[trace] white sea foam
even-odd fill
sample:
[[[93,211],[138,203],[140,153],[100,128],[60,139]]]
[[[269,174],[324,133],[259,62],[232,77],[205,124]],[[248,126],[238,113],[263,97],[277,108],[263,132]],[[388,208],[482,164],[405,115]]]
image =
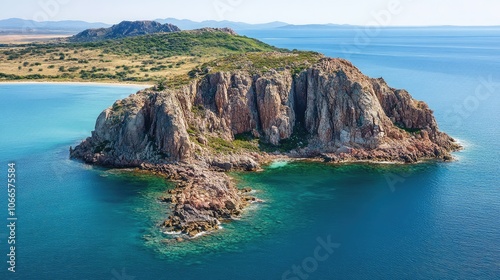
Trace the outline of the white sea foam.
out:
[[[204,231],[202,232],[201,232],[197,234],[192,237],[194,239],[202,236],[207,234],[209,233]]]
[[[460,144],[465,150],[469,149],[475,145],[473,143],[468,141],[468,140],[456,138],[454,136],[454,138],[458,144]]]
[[[179,235],[183,233],[179,231],[180,232],[168,231],[164,231],[163,233],[167,234],[168,235]]]
[[[275,161],[269,165],[269,168],[274,169],[284,167],[289,163],[288,161],[278,160],[276,161]]]

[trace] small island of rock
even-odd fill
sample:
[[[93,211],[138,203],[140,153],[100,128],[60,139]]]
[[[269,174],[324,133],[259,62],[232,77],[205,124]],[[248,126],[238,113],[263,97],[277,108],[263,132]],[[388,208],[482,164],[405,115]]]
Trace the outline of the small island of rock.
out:
[[[192,70],[185,84],[169,87],[159,86],[141,91],[115,103],[99,115],[92,135],[71,151],[71,157],[93,164],[117,168],[134,167],[162,174],[176,182],[178,186],[163,199],[171,203],[172,215],[161,225],[170,231],[179,231],[191,236],[217,229],[221,221],[229,220],[239,215],[246,205],[256,199],[247,195],[249,190],[238,190],[226,172],[234,170],[258,171],[260,165],[276,158],[317,159],[330,162],[375,161],[413,163],[423,159],[451,159],[450,152],[461,148],[451,137],[440,131],[432,112],[424,102],[413,99],[408,92],[389,87],[384,80],[366,77],[347,60],[328,58],[318,53],[281,50],[271,52],[252,52],[231,55],[208,62]],[[226,32],[218,30],[201,30],[197,32]],[[226,36],[239,37],[232,33]]]

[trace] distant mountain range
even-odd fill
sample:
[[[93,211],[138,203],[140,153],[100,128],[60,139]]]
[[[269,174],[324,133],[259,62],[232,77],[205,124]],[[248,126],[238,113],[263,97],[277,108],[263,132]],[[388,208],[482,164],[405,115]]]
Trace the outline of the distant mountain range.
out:
[[[177,26],[183,30],[188,30],[204,28],[204,27],[221,28],[227,27],[235,30],[262,29],[269,29],[283,27],[290,24],[283,22],[273,22],[261,24],[252,24],[240,22],[224,21],[217,21],[211,20],[199,22],[183,19],[181,20],[173,18],[167,18],[165,19],[156,19],[155,21],[162,23],[169,23],[173,24]]]
[[[5,33],[50,33],[73,34],[80,32],[83,30],[93,28],[101,28],[110,27],[111,25],[104,23],[91,23],[83,21],[51,21],[39,22],[35,21],[16,18],[9,18],[11,19],[0,20],[0,32]]]
[[[28,34],[33,33],[68,34],[76,34],[84,30],[89,29],[108,28],[113,25],[100,22],[93,23],[82,21],[54,21],[38,22],[30,20],[26,20],[17,18],[9,18],[11,19],[0,20],[0,34],[19,33],[24,33]],[[215,21],[213,20],[198,22],[185,19],[166,18],[164,19],[156,19],[155,21],[164,24],[168,23],[176,26],[183,30],[201,29],[205,27],[220,28],[229,27],[237,32],[239,31],[255,29],[259,30],[266,29],[333,29],[342,28],[340,29],[365,28],[360,26],[350,25],[328,24],[318,24],[294,25],[283,22],[273,22],[261,24],[252,24],[240,22],[226,21]],[[387,27],[390,28],[448,28],[477,28],[475,27],[441,26],[427,27]],[[490,28],[498,28],[498,26],[493,26]]]
[[[12,18],[10,19],[0,20],[0,33],[51,33],[72,34],[76,34],[88,29],[108,28],[112,26],[111,24],[102,23],[102,22],[93,23],[82,21],[54,21],[38,22],[30,20],[26,20],[17,18]],[[197,22],[189,20],[182,20],[171,18],[164,19],[157,19],[154,21],[164,24],[171,24],[176,26],[183,30],[201,29],[206,27],[219,28],[227,27],[235,30],[262,29],[269,29],[283,27],[288,25],[288,23],[282,22],[274,22],[262,24],[250,24],[241,22],[223,21],[207,21]]]
[[[124,21],[120,23],[107,28],[87,29],[70,38],[70,41],[77,42],[88,42],[111,39],[115,39],[158,33],[164,33],[180,31],[180,29],[176,26],[168,23],[164,24],[154,21]]]

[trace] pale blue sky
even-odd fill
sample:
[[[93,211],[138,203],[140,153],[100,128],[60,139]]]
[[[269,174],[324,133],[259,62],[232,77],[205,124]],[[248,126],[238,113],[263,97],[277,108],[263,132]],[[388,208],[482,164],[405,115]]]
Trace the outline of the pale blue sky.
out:
[[[15,17],[39,20],[82,20],[96,22],[116,23],[122,20],[137,20],[173,17],[181,19],[189,19],[197,21],[208,20],[227,20],[254,23],[261,23],[273,21],[283,21],[296,24],[319,23],[329,23],[363,25],[389,25],[393,26],[410,25],[465,25],[469,26],[486,25],[500,25],[500,0],[341,0],[230,0],[184,0],[180,1],[164,0],[142,0],[136,1],[114,0],[18,0],[2,5],[0,12],[0,19]]]

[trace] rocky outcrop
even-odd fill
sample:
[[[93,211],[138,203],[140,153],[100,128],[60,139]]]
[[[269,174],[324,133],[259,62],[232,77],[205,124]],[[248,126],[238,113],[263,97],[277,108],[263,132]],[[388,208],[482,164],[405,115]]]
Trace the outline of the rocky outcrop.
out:
[[[292,135],[295,123],[295,114],[294,110],[295,106],[294,93],[292,85],[292,77],[289,72],[280,73],[272,71],[255,80],[256,95],[261,127],[267,141],[274,145],[279,145],[279,141],[283,139],[287,139]]]
[[[188,165],[184,164],[170,165],[158,165],[142,164],[142,168],[165,176],[169,179],[177,182],[177,188],[169,191],[167,195],[161,198],[162,202],[167,202],[173,205],[172,210],[172,215],[161,225],[168,231],[180,232],[193,237],[200,233],[213,230],[218,229],[220,221],[228,220],[240,214],[242,210],[252,199],[251,197],[244,195],[244,191],[238,191],[234,186],[230,178],[224,172],[210,172],[203,164],[199,165],[195,164]]]
[[[192,147],[186,127],[186,123],[183,117],[183,112],[178,99],[174,95],[166,94],[148,94],[144,92],[133,95],[126,99],[118,101],[111,107],[102,112],[97,120],[95,129],[92,133],[92,137],[88,138],[71,153],[73,157],[81,158],[87,162],[106,166],[123,167],[136,167],[145,162],[159,163],[164,162],[177,162],[189,159]]]
[[[298,158],[319,158],[329,161],[344,161],[359,160],[413,162],[428,158],[450,159],[450,152],[459,148],[452,138],[439,131],[433,113],[424,102],[415,100],[405,91],[391,88],[381,79],[372,79],[364,75],[347,60],[323,58],[315,65],[294,74],[287,68],[257,74],[244,71],[220,72],[210,73],[179,89],[156,92],[152,90],[142,91],[116,103],[99,115],[93,135],[71,150],[71,156],[95,164],[118,167],[137,167],[162,173],[180,182],[177,189],[171,192],[168,200],[172,203],[173,214],[163,226],[192,235],[217,228],[219,221],[237,216],[250,198],[242,196],[224,172],[232,170],[257,170],[260,163],[273,156],[259,151],[237,148],[221,154],[218,148],[227,150],[232,141],[244,135],[248,138],[259,138],[261,145],[278,148],[286,143],[289,150],[278,149],[273,155]],[[299,144],[292,147],[288,144],[295,141]]]
[[[163,24],[153,21],[124,21],[108,28],[88,29],[83,31],[69,38],[70,41],[75,42],[90,42],[104,40],[114,39],[137,36],[165,32],[176,32],[181,30],[177,26],[170,24]]]
[[[223,28],[217,28],[205,27],[207,28],[203,28],[192,30],[191,32],[199,33],[208,32],[220,32],[225,33],[231,35],[238,35],[233,29],[225,27]]]
[[[301,84],[307,84],[306,105],[304,117],[305,128],[311,136],[310,149],[316,149],[318,153],[332,153],[341,154],[346,158],[352,159],[351,155],[356,154],[355,159],[378,160],[413,162],[423,158],[449,158],[449,152],[459,148],[453,139],[439,131],[433,113],[424,102],[414,100],[406,91],[390,88],[383,79],[370,79],[364,75],[348,61],[342,60],[323,59],[319,64],[312,68],[307,70],[307,74],[302,76]]]
[[[193,124],[199,130],[203,132],[217,132],[227,139],[234,139],[234,135],[250,132],[257,136],[261,135],[270,143],[278,145],[280,140],[289,138],[292,134],[295,122],[294,103],[294,94],[292,88],[293,79],[289,72],[279,73],[274,70],[261,76],[255,77],[243,72],[229,73],[216,73],[208,76],[201,81],[199,89],[196,94],[195,105],[206,109],[201,119],[201,125]],[[203,120],[208,120],[208,124],[205,128]]]

